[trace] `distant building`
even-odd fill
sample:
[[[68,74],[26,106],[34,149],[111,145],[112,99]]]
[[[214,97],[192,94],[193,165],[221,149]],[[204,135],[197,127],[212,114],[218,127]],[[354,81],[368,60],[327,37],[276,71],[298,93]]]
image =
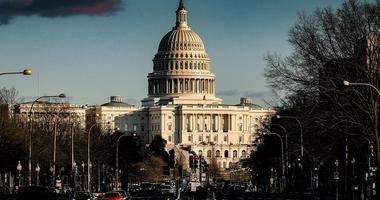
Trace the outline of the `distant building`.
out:
[[[61,122],[64,122],[68,124],[75,124],[80,127],[85,128],[86,122],[86,110],[83,106],[79,105],[57,102],[36,101],[38,102],[26,102],[18,104],[13,107],[13,112],[17,118],[19,120],[24,123],[28,122],[31,119],[35,122],[44,121],[52,121],[57,119]],[[28,117],[30,113],[31,118]]]
[[[205,157],[209,163],[213,156],[221,169],[226,169],[236,165],[242,159],[248,157],[253,149],[252,145],[258,129],[276,112],[271,109],[265,109],[252,103],[252,99],[246,97],[241,99],[240,103],[236,105],[228,105],[222,104],[222,100],[215,96],[215,75],[211,70],[211,61],[206,51],[202,40],[197,33],[193,32],[187,23],[187,11],[181,1],[176,12],[176,25],[162,39],[159,45],[157,54],[153,57],[153,72],[148,74],[148,97],[142,100],[142,108],[134,110],[129,113],[115,117],[115,123],[121,131],[133,131],[140,135],[146,143],[150,143],[155,135],[161,135],[167,142],[167,150],[185,148]]]
[[[138,109],[133,105],[123,102],[123,98],[119,96],[111,96],[110,98],[110,102],[100,105],[87,107],[86,114],[86,121],[87,125],[91,125],[95,122],[98,124],[105,130],[113,131],[123,125],[115,123],[115,117],[125,114],[130,113]]]

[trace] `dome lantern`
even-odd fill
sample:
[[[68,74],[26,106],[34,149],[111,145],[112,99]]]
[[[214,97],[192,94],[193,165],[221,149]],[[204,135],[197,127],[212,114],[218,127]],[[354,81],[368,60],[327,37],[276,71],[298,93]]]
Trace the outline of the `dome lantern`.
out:
[[[191,30],[189,26],[187,24],[187,11],[184,6],[182,0],[180,0],[178,10],[177,8],[176,15],[176,25],[174,28],[173,26],[173,30],[179,29],[184,30]]]

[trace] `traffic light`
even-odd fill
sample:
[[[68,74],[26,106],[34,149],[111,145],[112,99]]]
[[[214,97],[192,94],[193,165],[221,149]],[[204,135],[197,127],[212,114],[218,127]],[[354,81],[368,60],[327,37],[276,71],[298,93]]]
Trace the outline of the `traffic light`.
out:
[[[373,148],[373,144],[371,143],[369,144],[370,160],[371,161],[370,166],[371,172],[377,172],[378,168],[377,163],[377,159]]]

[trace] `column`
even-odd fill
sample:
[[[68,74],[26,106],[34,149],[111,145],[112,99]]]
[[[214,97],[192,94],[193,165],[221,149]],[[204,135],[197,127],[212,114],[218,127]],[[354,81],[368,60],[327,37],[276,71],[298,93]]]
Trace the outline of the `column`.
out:
[[[171,88],[170,86],[171,93],[175,93],[174,90],[174,79],[170,79],[171,83]]]
[[[177,91],[175,92],[180,93],[180,81],[181,80],[177,79],[177,90],[176,88]]]
[[[186,130],[183,129],[186,127],[186,114],[182,114],[182,132]]]
[[[230,131],[232,126],[231,114],[230,116],[230,114],[227,115],[228,117],[227,116],[228,120],[228,129],[226,130]]]

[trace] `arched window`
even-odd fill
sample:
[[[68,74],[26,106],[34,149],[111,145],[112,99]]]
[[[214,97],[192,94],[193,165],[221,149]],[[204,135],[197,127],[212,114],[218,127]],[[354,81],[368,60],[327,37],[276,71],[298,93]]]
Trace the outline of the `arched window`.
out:
[[[216,152],[216,157],[220,157],[220,151],[218,149]]]
[[[210,159],[211,155],[211,150],[208,150],[207,153],[207,157],[209,157]]]
[[[246,158],[246,151],[244,149],[242,152],[242,158]]]
[[[237,156],[237,151],[235,149],[233,152],[233,158],[236,158]]]
[[[229,157],[228,152],[228,150],[225,150],[224,154],[224,158],[225,156],[226,158]]]
[[[202,156],[203,153],[202,150],[199,150],[198,155],[201,156]]]

